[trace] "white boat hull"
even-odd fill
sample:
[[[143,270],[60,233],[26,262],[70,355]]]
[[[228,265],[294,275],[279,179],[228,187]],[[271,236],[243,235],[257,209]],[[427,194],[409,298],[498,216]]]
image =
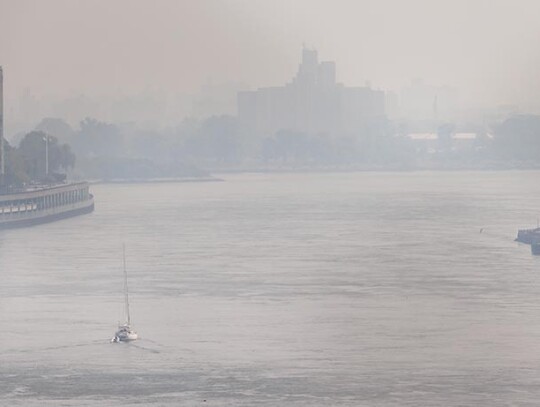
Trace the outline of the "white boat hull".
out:
[[[129,326],[120,326],[118,331],[116,332],[114,337],[112,338],[111,342],[128,342],[133,341],[138,339],[138,334],[134,331],[129,328]]]

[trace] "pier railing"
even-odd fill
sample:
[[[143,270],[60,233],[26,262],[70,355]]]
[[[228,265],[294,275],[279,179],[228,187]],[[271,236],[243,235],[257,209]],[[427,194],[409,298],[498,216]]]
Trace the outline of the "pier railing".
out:
[[[76,209],[93,203],[93,197],[89,192],[89,186],[87,182],[82,183],[64,184],[47,188],[35,189],[28,189],[16,193],[0,195],[0,221],[5,221],[17,218],[39,216],[43,213],[52,214],[71,208]]]

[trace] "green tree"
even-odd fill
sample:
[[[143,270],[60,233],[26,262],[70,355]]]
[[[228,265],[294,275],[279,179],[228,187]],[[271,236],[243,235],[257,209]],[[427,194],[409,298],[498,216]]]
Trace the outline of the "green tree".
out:
[[[46,173],[46,151],[48,147],[48,162],[49,176],[57,171],[61,170],[66,171],[74,167],[75,163],[75,157],[68,144],[59,144],[57,138],[41,131],[32,131],[23,138],[14,156],[16,160],[22,160],[24,169],[28,177],[32,180],[44,180]]]
[[[506,159],[510,159],[524,161],[540,162],[540,116],[530,115],[520,115],[508,119],[499,126],[495,132],[494,143],[494,148],[499,157]]]
[[[123,138],[118,127],[112,124],[104,123],[92,118],[85,118],[80,124],[80,130],[74,137],[73,146],[78,155],[87,157],[90,156],[99,156],[116,157],[122,155],[123,149]]]
[[[42,119],[35,129],[37,131],[42,131],[48,134],[53,135],[57,138],[60,143],[71,143],[75,132],[71,126],[63,120],[59,118],[54,118],[48,117],[43,119]]]
[[[239,160],[241,153],[240,143],[237,128],[236,117],[225,116],[213,116],[202,122],[195,135],[187,138],[184,144],[184,153],[186,156],[213,162],[231,163]]]
[[[5,167],[5,177],[4,179],[5,185],[20,185],[31,181],[27,173],[24,165],[24,161],[21,156],[17,148],[12,147],[4,138]]]

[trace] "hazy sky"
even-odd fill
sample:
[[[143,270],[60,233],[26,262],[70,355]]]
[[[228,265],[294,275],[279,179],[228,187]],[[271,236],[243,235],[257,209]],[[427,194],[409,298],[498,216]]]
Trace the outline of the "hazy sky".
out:
[[[458,86],[463,99],[470,104],[534,103],[539,93],[540,57],[540,0],[288,0],[84,0],[50,0],[44,1],[0,0],[0,63],[5,68],[7,102],[12,101],[26,89],[45,99],[77,93],[96,95],[134,94],[149,89],[167,89],[180,92],[193,92],[209,79],[215,82],[241,82],[253,87],[282,84],[295,74],[303,43],[318,49],[320,58],[337,61],[338,80],[348,85],[363,85],[368,79],[375,87],[398,90],[414,78],[422,78],[428,83]]]

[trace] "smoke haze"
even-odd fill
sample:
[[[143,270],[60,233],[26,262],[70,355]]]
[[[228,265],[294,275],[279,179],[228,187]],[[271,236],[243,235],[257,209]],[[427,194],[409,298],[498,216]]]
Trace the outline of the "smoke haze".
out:
[[[240,83],[253,88],[285,83],[296,68],[302,43],[318,49],[320,54],[338,64],[338,80],[348,85],[363,85],[368,81],[377,88],[398,91],[415,77],[430,83],[458,87],[463,105],[469,106],[495,106],[501,104],[517,104],[527,111],[537,111],[539,106],[533,95],[539,88],[538,71],[540,67],[538,44],[540,29],[535,17],[540,13],[540,3],[534,0],[458,1],[315,1],[311,0],[285,1],[129,1],[2,1],[0,5],[0,58],[5,70],[6,110],[12,109],[26,93],[35,96],[45,103],[81,94],[99,99],[152,92],[193,95],[206,83]]]

